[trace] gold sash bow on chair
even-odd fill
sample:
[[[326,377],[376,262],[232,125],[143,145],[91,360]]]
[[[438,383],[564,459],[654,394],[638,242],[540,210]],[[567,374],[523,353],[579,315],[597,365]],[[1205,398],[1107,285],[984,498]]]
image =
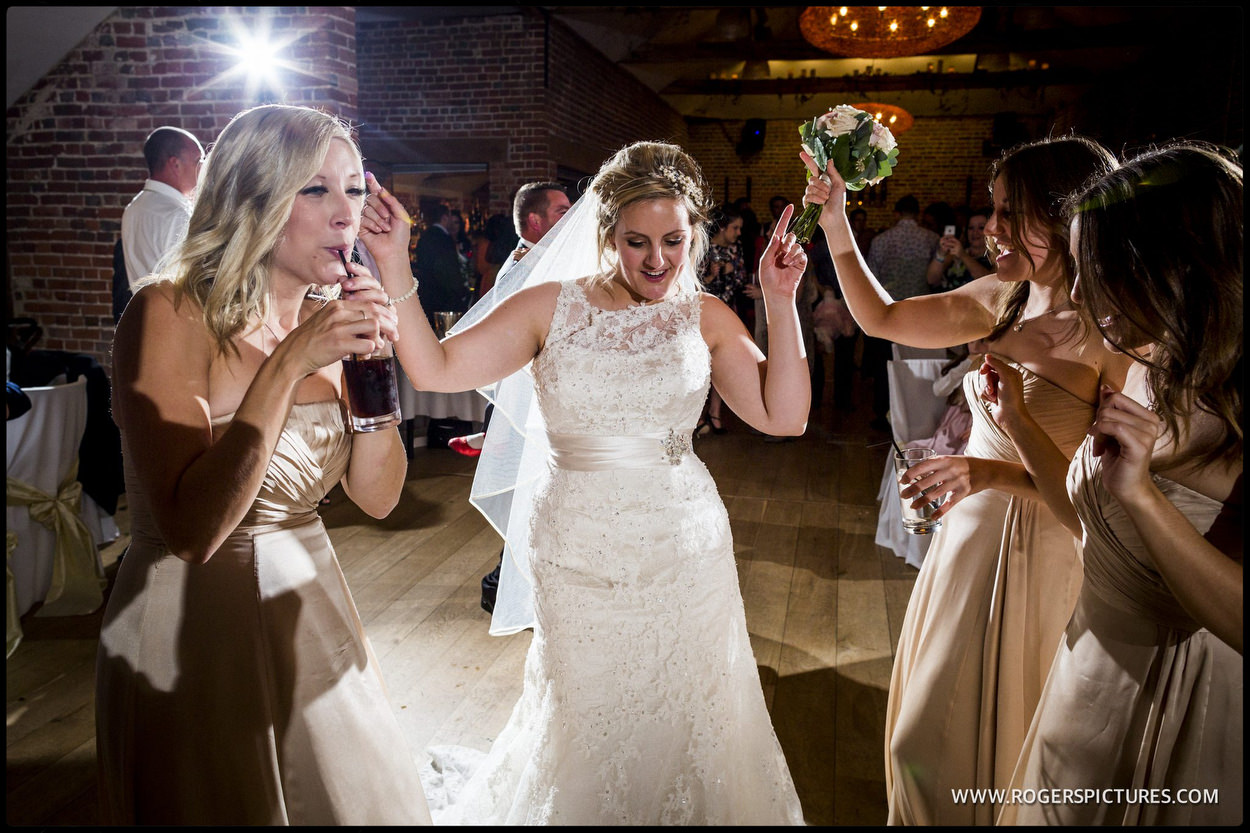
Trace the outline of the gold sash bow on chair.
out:
[[[12,655],[22,638],[22,632],[20,620],[17,609],[17,600],[14,575],[11,566],[12,557],[17,545],[17,534],[11,531],[6,531],[6,570],[7,576],[6,599],[6,659]]]
[[[103,590],[107,583],[91,533],[79,514],[81,503],[81,485],[76,479],[77,467],[75,463],[54,497],[11,477],[7,477],[6,505],[27,506],[31,518],[53,532],[56,538],[51,585],[36,616],[60,616],[89,614],[97,610],[103,602]]]

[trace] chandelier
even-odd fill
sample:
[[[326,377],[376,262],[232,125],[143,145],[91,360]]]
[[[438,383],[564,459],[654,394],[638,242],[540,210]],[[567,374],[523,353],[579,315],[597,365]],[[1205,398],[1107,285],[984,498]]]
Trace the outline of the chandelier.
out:
[[[873,116],[875,120],[887,127],[895,137],[912,127],[914,123],[913,116],[903,108],[895,105],[875,102],[851,104],[854,108],[865,112]]]
[[[802,35],[810,44],[835,55],[864,58],[888,58],[924,54],[951,43],[968,33],[980,19],[981,7],[944,6],[940,7],[851,7],[807,7],[801,14],[799,23]]]

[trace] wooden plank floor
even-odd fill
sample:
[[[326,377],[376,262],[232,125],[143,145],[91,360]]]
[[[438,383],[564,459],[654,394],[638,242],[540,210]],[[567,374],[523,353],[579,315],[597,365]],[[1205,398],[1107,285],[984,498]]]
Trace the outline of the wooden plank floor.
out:
[[[873,541],[877,512],[876,494],[885,457],[884,436],[868,432],[866,413],[838,414],[827,405],[814,413],[807,435],[793,442],[767,443],[728,418],[729,433],[697,439],[696,451],[709,467],[729,508],[747,617],[762,684],[809,823],[821,825],[880,825],[886,822],[882,730],[892,656],[916,572]],[[416,755],[431,745],[458,744],[486,750],[519,696],[528,632],[498,639],[487,635],[488,615],[479,608],[480,578],[494,565],[501,541],[466,500],[475,462],[447,450],[416,449],[404,497],[389,519],[370,521],[336,490],[323,514],[388,685],[403,730]],[[6,820],[11,825],[97,825],[93,698],[93,665],[100,619],[99,615],[50,619],[24,617],[25,640],[7,663]],[[111,578],[126,535],[103,552]],[[118,526],[127,529],[124,509]]]

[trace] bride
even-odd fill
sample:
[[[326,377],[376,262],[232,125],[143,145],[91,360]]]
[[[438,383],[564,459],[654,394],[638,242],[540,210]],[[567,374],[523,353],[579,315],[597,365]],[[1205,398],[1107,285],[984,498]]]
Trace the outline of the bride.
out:
[[[522,693],[507,725],[440,821],[485,824],[803,824],[801,806],[766,708],[746,626],[727,513],[705,465],[692,453],[690,438],[712,383],[738,416],[767,435],[801,435],[810,405],[809,378],[794,300],[807,257],[785,229],[791,207],[770,242],[760,267],[772,348],[766,360],[729,306],[697,289],[694,276],[704,250],[709,190],[696,163],[676,145],[639,141],[605,162],[586,193],[553,231],[440,343],[410,290],[407,216],[384,189],[368,200],[364,237],[399,316],[397,353],[414,385],[426,391],[460,391],[505,380],[488,391],[497,408],[474,482],[474,499],[508,541],[491,633],[504,634],[533,627]]]

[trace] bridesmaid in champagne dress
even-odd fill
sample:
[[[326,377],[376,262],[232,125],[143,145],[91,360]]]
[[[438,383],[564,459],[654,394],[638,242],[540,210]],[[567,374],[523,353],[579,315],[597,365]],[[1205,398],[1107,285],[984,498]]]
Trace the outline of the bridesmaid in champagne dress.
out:
[[[396,321],[375,278],[360,272],[348,279],[341,258],[354,244],[365,194],[362,161],[347,126],[331,116],[309,108],[272,105],[243,112],[225,128],[206,162],[186,239],[166,275],[138,290],[119,323],[114,343],[114,412],[122,429],[132,536],[105,611],[97,660],[97,745],[103,816],[112,825],[326,825],[429,824],[429,816],[416,765],[399,731],[376,661],[316,506],[336,483],[370,516],[385,517],[400,497],[407,463],[396,427],[349,435],[344,422],[340,361],[348,353],[370,353],[381,336],[396,337]],[[349,301],[326,298],[336,284],[354,293]]]
[[[1084,535],[1084,587],[1058,650],[1011,786],[1025,798],[1003,806],[998,823],[1085,825],[1235,825],[1243,822],[1243,450],[1243,170],[1227,151],[1188,141],[1146,152],[1072,198],[1074,248],[1080,268],[1073,297],[1088,306],[1110,346],[1136,359],[1122,391],[1104,388],[1093,429],[1067,471],[1035,421],[1012,368],[990,359],[985,371],[1002,382],[986,389],[996,416],[1017,443],[1047,500],[1066,524]]]
[[[1010,440],[987,416],[979,400],[977,375],[969,372],[963,385],[975,418],[965,455],[937,457],[912,469],[916,482],[901,493],[906,500],[933,486],[949,496],[937,515],[944,520],[926,555],[907,607],[893,670],[886,715],[885,770],[891,823],[968,825],[993,823],[994,804],[957,800],[953,790],[1006,786],[1042,689],[1049,661],[1077,596],[1081,579],[1079,543],[1043,505]],[[985,229],[996,255],[996,272],[948,292],[893,301],[863,264],[844,211],[824,211],[820,218],[848,308],[866,334],[918,347],[946,347],[984,338],[990,351],[1007,358],[1025,376],[1024,394],[1057,445],[1070,455],[1089,425],[1100,382],[1120,383],[1128,361],[1108,350],[1067,299],[1073,277],[1067,250],[1067,228],[1051,199],[1051,192],[1076,189],[1089,175],[1112,167],[1112,154],[1090,140],[1073,137],[1035,142],[1010,151],[994,166],[992,190],[993,213]],[[812,175],[805,198],[808,203],[844,204],[844,184],[831,164],[826,182],[803,153]]]

